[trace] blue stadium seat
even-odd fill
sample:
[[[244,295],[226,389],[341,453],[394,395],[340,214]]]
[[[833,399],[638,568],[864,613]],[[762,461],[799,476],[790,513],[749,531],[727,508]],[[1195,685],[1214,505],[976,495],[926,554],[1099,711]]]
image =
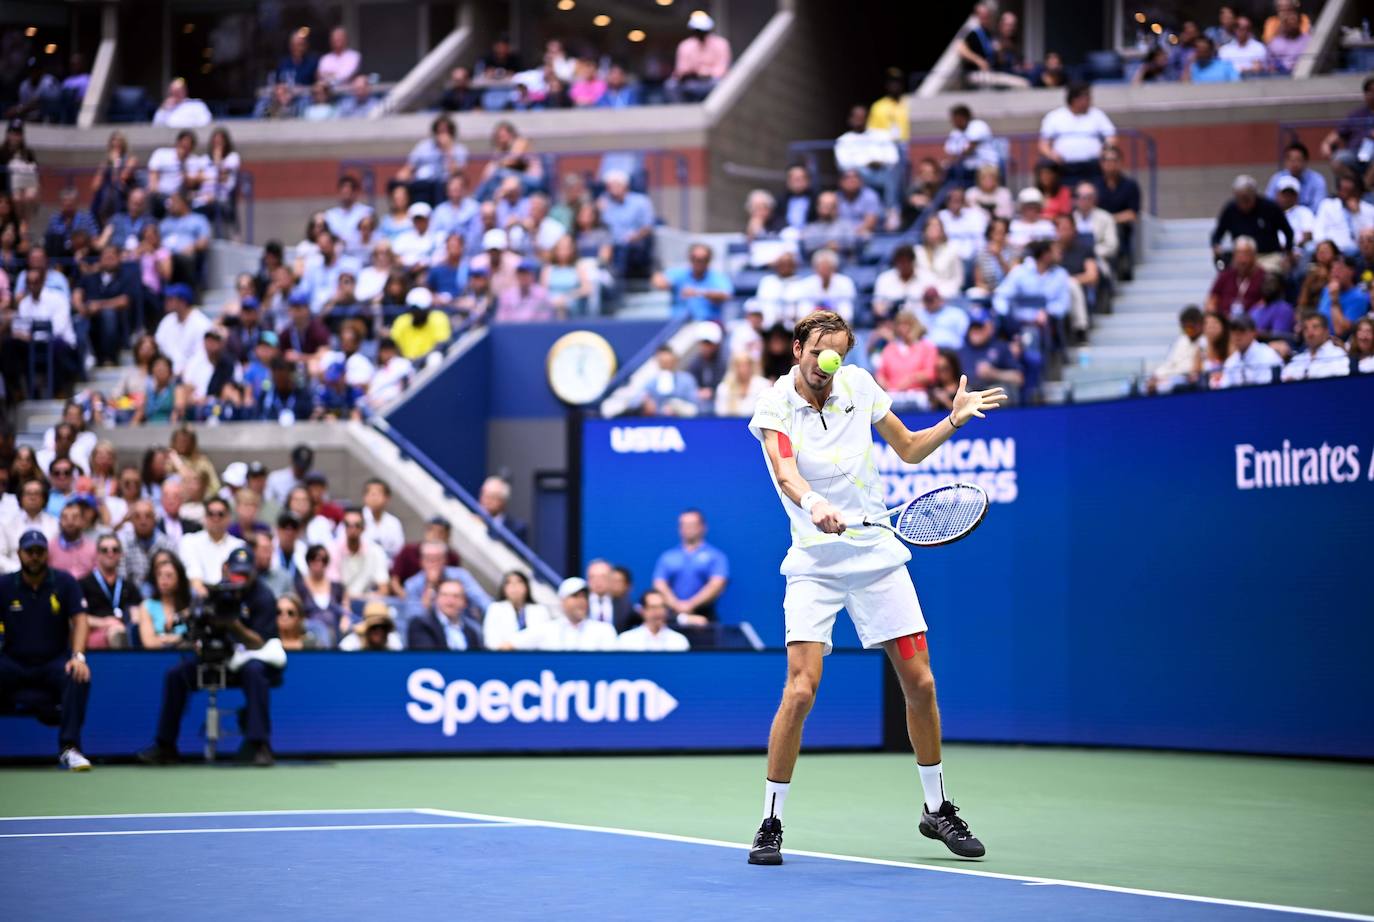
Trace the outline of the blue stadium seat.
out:
[[[878,276],[887,267],[876,265],[851,264],[840,270],[852,280],[861,295],[868,296],[872,294]]]
[[[144,88],[139,86],[120,86],[114,88],[111,92],[105,120],[114,123],[150,122],[155,106]]]
[[[866,264],[887,266],[890,262],[892,253],[897,247],[906,241],[902,235],[890,234],[878,234],[870,238],[864,246],[861,256],[861,261]]]
[[[1120,54],[1114,50],[1106,49],[1088,52],[1084,64],[1084,76],[1090,83],[1119,83],[1125,81],[1125,73],[1123,61]]]
[[[756,293],[760,282],[771,271],[764,268],[745,268],[734,274],[732,280],[736,297],[750,297]]]

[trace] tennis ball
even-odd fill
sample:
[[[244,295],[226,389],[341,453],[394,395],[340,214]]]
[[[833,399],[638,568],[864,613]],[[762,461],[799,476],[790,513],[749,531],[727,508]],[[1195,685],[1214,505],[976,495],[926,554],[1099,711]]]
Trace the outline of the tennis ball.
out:
[[[818,365],[821,370],[828,374],[834,374],[840,367],[842,360],[840,355],[834,350],[828,349],[822,351],[818,359]]]

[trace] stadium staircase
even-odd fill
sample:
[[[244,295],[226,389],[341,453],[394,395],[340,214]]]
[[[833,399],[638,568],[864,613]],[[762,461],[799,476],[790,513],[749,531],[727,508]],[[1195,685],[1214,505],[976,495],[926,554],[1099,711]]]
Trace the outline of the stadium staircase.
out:
[[[1159,220],[1153,229],[1132,281],[1119,283],[1110,314],[1096,316],[1089,344],[1071,350],[1063,372],[1061,399],[1068,401],[1107,399],[1126,395],[1164,356],[1178,332],[1178,312],[1187,304],[1202,305],[1215,273],[1207,240],[1214,223],[1212,218]]]

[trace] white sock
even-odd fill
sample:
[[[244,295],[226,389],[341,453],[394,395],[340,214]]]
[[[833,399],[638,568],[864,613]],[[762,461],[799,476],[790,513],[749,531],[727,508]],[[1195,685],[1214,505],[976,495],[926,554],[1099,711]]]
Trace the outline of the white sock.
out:
[[[924,795],[924,799],[927,809],[932,813],[936,812],[947,798],[944,792],[942,762],[930,766],[917,764]]]
[[[785,801],[791,782],[775,782],[771,780],[766,780],[763,818],[775,817],[781,822],[783,815]]]

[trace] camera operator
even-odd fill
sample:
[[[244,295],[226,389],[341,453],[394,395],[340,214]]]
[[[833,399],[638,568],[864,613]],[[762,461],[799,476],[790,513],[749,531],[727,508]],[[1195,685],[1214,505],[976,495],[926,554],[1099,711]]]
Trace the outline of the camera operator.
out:
[[[213,602],[217,593],[238,592],[242,594],[237,617],[227,618],[222,625],[230,642],[248,651],[261,651],[267,642],[278,638],[274,596],[257,578],[252,555],[245,547],[234,548],[223,566],[223,583],[213,589],[207,607]],[[250,652],[248,658],[238,655],[228,662],[225,673],[227,687],[242,687],[246,699],[241,728],[244,744],[241,754],[255,765],[265,767],[275,763],[269,743],[270,724],[269,699],[271,686],[280,685],[283,669],[252,657]],[[208,652],[213,640],[202,637],[197,643],[199,657],[185,661],[166,672],[156,743],[137,755],[145,764],[169,764],[178,760],[176,743],[188,695],[199,688],[199,674],[203,662],[212,662]],[[214,614],[201,616],[214,620]],[[234,663],[243,660],[236,669]]]

